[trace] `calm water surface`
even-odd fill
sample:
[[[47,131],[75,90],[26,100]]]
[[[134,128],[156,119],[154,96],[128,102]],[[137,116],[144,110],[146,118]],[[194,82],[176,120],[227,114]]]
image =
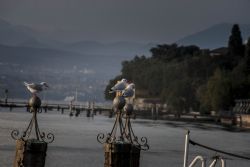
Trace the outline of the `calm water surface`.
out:
[[[141,167],[179,167],[183,166],[183,156],[185,132],[187,128],[191,130],[191,138],[196,141],[201,143],[227,151],[250,157],[250,132],[233,132],[227,131],[220,126],[205,124],[179,122],[159,121],[137,119],[132,121],[133,129],[138,137],[147,136],[150,147],[150,150],[141,152]],[[46,167],[103,167],[104,159],[104,154],[102,145],[97,142],[96,137],[98,133],[109,133],[115,120],[101,115],[94,116],[94,119],[85,117],[85,113],[77,117],[70,118],[66,112],[62,115],[54,111],[47,113],[43,113],[38,115],[40,130],[47,132],[52,132],[55,136],[55,141],[48,146],[46,161]],[[13,163],[15,151],[15,142],[10,136],[11,131],[14,129],[24,130],[33,114],[22,111],[16,111],[10,112],[0,107],[0,167],[11,167]],[[190,145],[190,159],[199,154],[207,157],[207,161],[211,161],[210,157],[216,155],[216,152],[208,151]],[[227,167],[250,167],[250,161],[243,160],[226,156]]]

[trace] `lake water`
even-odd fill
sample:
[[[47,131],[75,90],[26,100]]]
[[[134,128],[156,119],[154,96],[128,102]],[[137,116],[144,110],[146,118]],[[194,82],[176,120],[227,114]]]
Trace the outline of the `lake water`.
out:
[[[136,135],[140,137],[144,136],[148,138],[148,142],[150,146],[150,150],[141,152],[140,167],[161,167],[165,166],[172,167],[179,167],[183,166],[183,160],[184,144],[186,129],[191,130],[191,139],[200,143],[226,151],[250,157],[250,132],[234,132],[228,131],[221,127],[216,125],[195,123],[176,122],[166,121],[158,121],[138,119],[132,121],[132,125]],[[38,114],[39,128],[45,132],[52,132],[55,136],[55,141],[48,146],[46,161],[46,167],[104,167],[104,155],[103,146],[97,142],[96,137],[98,133],[106,133],[110,132],[115,118],[110,118],[100,115],[95,116],[93,119],[85,117],[86,114],[84,113],[78,117],[69,117],[67,112],[63,115],[55,111],[45,113]],[[17,129],[23,132],[33,114],[23,111],[14,111],[10,112],[3,108],[0,108],[0,167],[12,167],[15,154],[15,141],[11,138],[10,134],[13,129]],[[190,159],[197,155],[204,155],[210,163],[212,156],[216,155],[214,151],[209,151],[190,145]],[[228,167],[250,167],[250,161],[238,159],[233,157],[225,156]]]

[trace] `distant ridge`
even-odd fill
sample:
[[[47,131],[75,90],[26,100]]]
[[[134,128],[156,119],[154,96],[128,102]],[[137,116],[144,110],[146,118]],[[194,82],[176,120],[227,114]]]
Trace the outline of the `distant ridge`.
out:
[[[23,45],[28,44],[27,46],[31,45],[34,47],[41,47],[42,45],[37,39],[33,37],[32,32],[33,34],[33,30],[27,27],[23,26],[14,25],[0,18],[0,44],[14,46],[25,46]]]
[[[123,41],[108,43],[103,43],[96,41],[79,41],[81,42],[77,42],[66,45],[65,46],[68,50],[86,54],[105,55],[117,55],[123,57],[131,58],[135,56],[136,55],[149,55],[149,52],[150,48],[154,46],[156,44],[143,44],[135,42],[129,42]]]
[[[185,37],[175,42],[180,45],[196,45],[200,47],[201,48],[208,48],[213,49],[215,48],[227,46],[227,44],[231,31],[233,24],[227,23],[220,23],[222,24],[218,24],[206,29],[201,31]],[[239,24],[240,28],[242,34],[243,42],[250,37],[250,24]]]

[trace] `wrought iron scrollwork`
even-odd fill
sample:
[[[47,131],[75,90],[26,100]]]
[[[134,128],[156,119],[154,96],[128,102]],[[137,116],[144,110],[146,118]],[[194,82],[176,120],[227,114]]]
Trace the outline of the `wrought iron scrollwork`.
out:
[[[147,142],[147,138],[145,137],[141,137],[140,141],[139,143],[138,138],[135,138],[134,142],[137,144],[135,144],[139,149],[144,150],[148,150],[149,148],[149,146]]]
[[[103,133],[99,133],[97,136],[97,141],[102,144],[106,143],[105,142],[105,135]]]
[[[40,130],[38,125],[37,116],[38,111],[39,113],[39,108],[32,108],[32,106],[30,111],[34,114],[33,115],[29,123],[27,128],[26,129],[22,134],[16,129],[11,132],[11,137],[15,140],[21,139],[25,141],[28,140],[31,135],[32,131],[34,131],[35,137],[37,140],[42,141],[48,143],[52,143],[54,140],[54,134],[50,133],[46,134],[45,132],[40,132]],[[36,96],[35,98],[37,98]]]
[[[132,127],[130,120],[130,118],[128,115],[126,119],[126,124],[124,132],[126,135],[129,142],[134,145],[141,150],[148,150],[149,148],[148,141],[146,137],[141,137],[140,141],[138,141],[138,137],[136,136],[135,135],[133,130]]]
[[[106,135],[102,133],[99,133],[97,136],[97,141],[102,144],[106,143],[110,143],[109,144],[118,142],[125,143],[130,143],[136,147],[141,150],[148,150],[149,148],[148,141],[146,137],[141,137],[139,142],[137,135],[136,137],[135,134],[134,134],[130,120],[131,112],[132,114],[133,107],[129,106],[128,106],[126,111],[123,112],[119,104],[115,104],[114,107],[117,106],[119,106],[120,108],[116,107],[118,108],[114,109],[116,112],[116,118],[112,129],[111,132]],[[119,97],[119,99],[115,99],[114,102],[119,102],[120,98],[122,97]]]
[[[113,138],[109,132],[107,135],[106,135],[102,133],[99,133],[97,136],[97,141],[102,144],[107,143],[111,143],[116,140],[116,139],[115,135]]]
[[[20,132],[19,131],[15,129],[15,131],[14,129],[11,133],[11,137],[15,140],[17,140],[23,137],[21,135],[20,137]]]
[[[43,132],[41,136],[41,140],[47,143],[52,143],[54,140],[54,134],[50,133],[49,132],[46,136],[44,132]]]
[[[30,134],[28,134],[32,132],[27,133],[25,130],[22,134],[19,132],[20,131],[16,129],[12,131],[11,134],[12,139],[16,140],[20,139],[25,140],[27,140],[30,136]],[[52,143],[54,140],[54,134],[50,133],[47,134],[47,135],[43,132],[38,134],[40,135],[37,137],[36,138],[41,141],[43,141],[47,143]]]

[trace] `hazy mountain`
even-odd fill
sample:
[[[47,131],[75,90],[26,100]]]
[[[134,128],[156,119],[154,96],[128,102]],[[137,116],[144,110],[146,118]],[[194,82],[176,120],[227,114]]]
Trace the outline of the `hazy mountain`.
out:
[[[79,100],[88,100],[88,98],[93,97],[98,100],[104,100],[103,93],[108,80],[119,74],[121,69],[121,62],[132,58],[137,54],[141,54],[148,51],[148,45],[139,44],[127,42],[121,42],[106,44],[93,41],[85,41],[68,44],[43,37],[44,35],[28,27],[16,25],[0,19],[0,86],[1,90],[8,89],[12,97],[17,98],[24,98],[28,94],[23,85],[23,81],[32,82],[36,82],[47,81],[51,86],[51,90],[49,90],[47,95],[51,99],[63,99],[67,96],[71,96],[77,88],[78,90]]]
[[[3,44],[13,46],[20,46],[26,44],[30,45],[31,43],[33,47],[34,46],[42,46],[42,44],[36,39],[31,35],[32,31],[32,30],[24,26],[19,26],[13,25],[8,22],[4,20],[0,19],[0,44]]]
[[[99,100],[103,100],[103,90],[104,90],[108,80],[119,73],[121,66],[117,61],[117,59],[110,57],[110,59],[104,56],[96,55],[87,55],[66,51],[51,49],[41,48],[21,47],[0,45],[0,87],[9,89],[13,96],[21,98],[27,93],[23,86],[23,81],[34,82],[46,81],[51,84],[52,89],[49,91],[48,95],[52,99],[63,99],[67,96],[72,94],[72,92],[77,88],[79,92],[79,99],[85,99],[93,95]]]
[[[95,72],[96,77],[105,76],[112,77],[118,74],[120,70],[121,66],[121,61],[126,60],[119,56],[111,55],[96,55],[82,54],[74,52],[60,50],[44,48],[21,47],[0,45],[0,64],[16,64],[25,67],[30,67],[36,69],[37,71],[41,70],[45,70],[49,68],[62,71],[70,70],[74,68],[79,68],[82,70],[86,68]]]
[[[40,33],[28,27],[24,26],[15,25],[8,22],[4,20],[0,19],[0,44],[2,44],[0,52],[2,59],[5,55],[5,58],[12,59],[13,62],[17,60],[19,61],[18,64],[22,63],[26,63],[26,60],[32,61],[36,59],[34,63],[38,65],[51,64],[52,60],[56,60],[55,66],[59,65],[62,69],[64,65],[71,66],[74,64],[87,64],[96,71],[100,71],[105,72],[109,76],[117,75],[119,73],[122,61],[127,60],[132,58],[136,55],[146,54],[152,45],[146,45],[138,43],[128,42],[118,42],[106,44],[94,41],[84,41],[66,44],[62,42],[51,39],[44,38]],[[81,61],[78,61],[80,57]]]
[[[12,46],[24,46],[40,48],[58,48],[62,47],[64,43],[62,42],[56,41],[52,39],[50,39],[46,37],[42,33],[35,30],[27,26],[17,25],[10,23],[0,18],[0,44]]]
[[[50,83],[52,87],[48,94],[49,98],[63,99],[67,96],[72,94],[75,89],[78,88],[79,99],[85,99],[88,97],[94,97],[99,100],[103,100],[103,92],[108,81],[109,80],[120,73],[122,61],[131,59],[136,55],[140,55],[144,54],[149,55],[149,50],[154,44],[145,44],[130,42],[101,43],[96,41],[83,41],[66,44],[60,41],[55,41],[52,39],[46,38],[40,33],[35,30],[25,26],[16,25],[0,19],[0,87],[9,89],[13,97],[18,97],[23,98],[27,93],[23,86],[23,81],[30,81],[35,82],[46,81]]]
[[[211,48],[211,49],[220,47],[227,46],[228,40],[231,33],[231,31],[233,24],[226,23],[222,23],[222,24],[215,25],[202,31],[201,31],[185,37],[177,41],[176,43],[182,45],[196,45],[202,48]],[[242,24],[244,25],[239,25],[241,30],[242,36],[242,37],[244,41],[250,37],[250,25],[248,24]]]
[[[145,44],[133,42],[128,42],[122,41],[110,43],[103,43],[95,41],[82,41],[78,42],[66,45],[65,46],[64,48],[69,50],[87,54],[104,55],[116,55],[122,57],[126,57],[131,58],[135,56],[136,55],[149,55],[149,51],[152,46],[154,46],[154,44]]]
[[[149,49],[155,44],[145,44],[133,42],[127,42],[121,41],[110,43],[103,43],[96,41],[82,41],[70,43],[66,43],[61,41],[57,41],[53,39],[49,38],[44,34],[26,26],[15,25],[8,22],[0,18],[0,44],[12,46],[21,46],[41,48],[51,48],[59,50],[69,50],[67,51],[82,53],[92,55],[116,55],[130,58],[136,55],[149,55]]]

